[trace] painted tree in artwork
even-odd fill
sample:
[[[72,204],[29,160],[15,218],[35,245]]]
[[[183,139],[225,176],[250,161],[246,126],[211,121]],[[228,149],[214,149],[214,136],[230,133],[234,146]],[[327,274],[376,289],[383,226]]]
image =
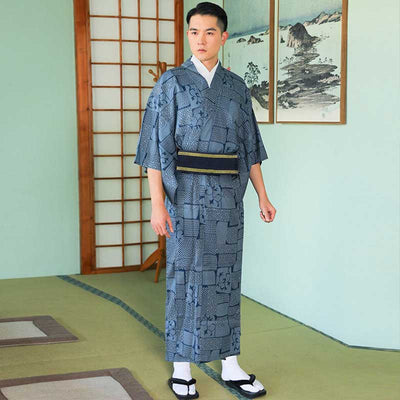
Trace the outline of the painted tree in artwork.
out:
[[[258,66],[251,61],[250,61],[247,66],[248,71],[244,73],[244,79],[247,84],[250,88],[258,82],[258,77],[260,73]]]

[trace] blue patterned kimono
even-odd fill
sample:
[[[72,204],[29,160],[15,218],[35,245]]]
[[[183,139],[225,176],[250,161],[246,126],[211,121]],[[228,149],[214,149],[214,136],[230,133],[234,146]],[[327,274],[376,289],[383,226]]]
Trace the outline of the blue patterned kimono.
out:
[[[166,297],[165,324],[166,360],[201,363],[240,354],[240,304],[244,213],[243,199],[252,165],[268,158],[261,137],[254,114],[249,90],[241,77],[226,69],[219,63],[210,86],[189,58],[181,65],[162,74],[149,97],[143,118],[135,162],[145,167],[161,170],[163,187],[166,194],[165,205],[172,221],[174,231],[166,241]],[[213,175],[176,171],[177,148],[185,151],[239,154],[239,175],[229,174]]]

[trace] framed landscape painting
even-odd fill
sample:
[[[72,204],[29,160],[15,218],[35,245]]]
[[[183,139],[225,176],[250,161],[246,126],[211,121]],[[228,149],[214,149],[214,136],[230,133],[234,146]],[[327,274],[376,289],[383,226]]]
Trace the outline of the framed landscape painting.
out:
[[[251,93],[254,112],[258,123],[273,123],[274,111],[274,35],[274,0],[223,0],[223,6],[228,16],[228,25],[227,29],[229,36],[222,49],[222,65],[243,78]]]
[[[323,123],[344,124],[346,120],[346,69],[347,47],[347,0],[315,0],[304,2],[300,2],[296,0],[279,0],[278,10],[277,55],[276,115],[276,121],[282,123]]]

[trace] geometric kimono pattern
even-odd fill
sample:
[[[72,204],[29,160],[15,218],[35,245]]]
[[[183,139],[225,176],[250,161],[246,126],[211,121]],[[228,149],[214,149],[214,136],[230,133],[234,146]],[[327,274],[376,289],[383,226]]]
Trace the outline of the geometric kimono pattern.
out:
[[[241,77],[226,69],[219,63],[210,86],[189,58],[182,65],[164,72],[154,87],[148,100],[142,123],[135,162],[145,168],[157,169],[161,171],[163,187],[166,194],[165,205],[172,221],[174,232],[170,232],[171,238],[166,237],[166,288],[165,321],[166,360],[202,363],[240,354],[240,307],[244,216],[243,199],[248,182],[251,166],[268,158],[254,114],[249,90]],[[225,174],[215,175],[176,171],[177,152],[178,150],[228,154],[237,153],[239,158],[239,174]]]

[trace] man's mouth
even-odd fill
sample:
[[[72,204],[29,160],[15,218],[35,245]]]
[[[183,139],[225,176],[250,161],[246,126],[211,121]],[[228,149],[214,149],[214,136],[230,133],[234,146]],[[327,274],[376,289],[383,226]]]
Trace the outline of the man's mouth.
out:
[[[200,49],[197,51],[201,52],[205,52],[207,50],[203,49]]]

